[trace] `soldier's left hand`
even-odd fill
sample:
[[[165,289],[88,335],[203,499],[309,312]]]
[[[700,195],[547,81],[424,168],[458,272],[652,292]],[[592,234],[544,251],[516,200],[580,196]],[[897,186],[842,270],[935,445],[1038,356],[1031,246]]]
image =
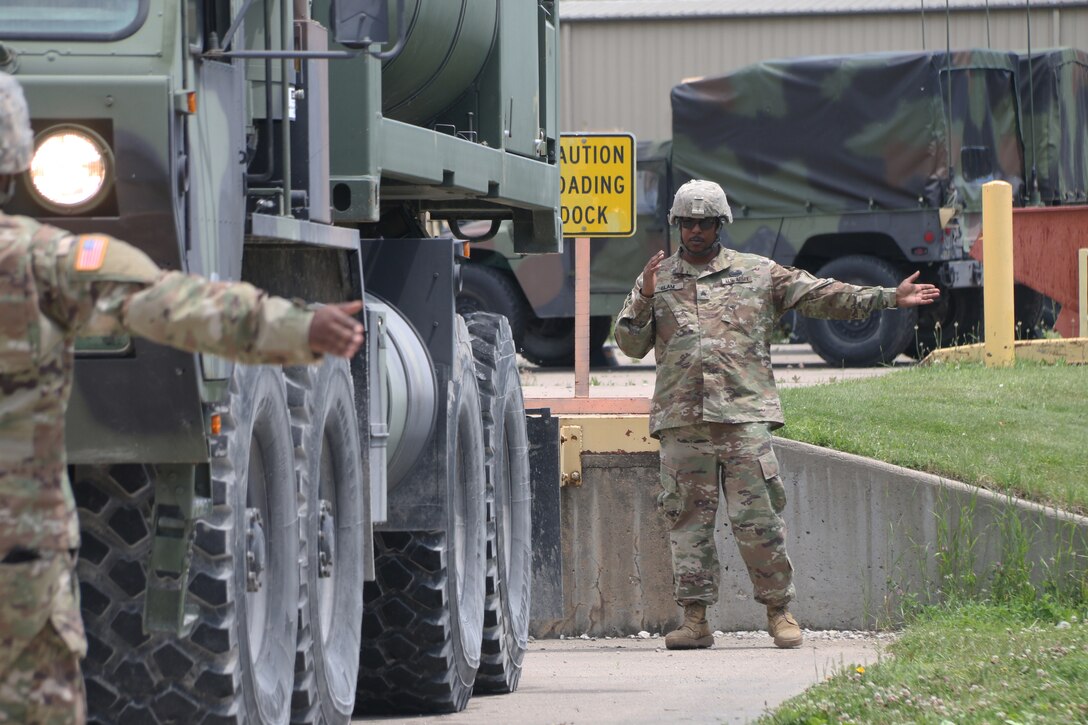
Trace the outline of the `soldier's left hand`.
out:
[[[312,350],[316,353],[328,354],[343,357],[351,357],[357,352],[364,339],[364,326],[354,318],[363,308],[363,301],[331,304],[320,307],[316,310],[309,331],[309,343]]]
[[[900,283],[896,290],[896,299],[897,307],[911,307],[930,304],[936,301],[940,295],[940,291],[936,286],[926,283],[915,283],[921,272],[916,271]]]

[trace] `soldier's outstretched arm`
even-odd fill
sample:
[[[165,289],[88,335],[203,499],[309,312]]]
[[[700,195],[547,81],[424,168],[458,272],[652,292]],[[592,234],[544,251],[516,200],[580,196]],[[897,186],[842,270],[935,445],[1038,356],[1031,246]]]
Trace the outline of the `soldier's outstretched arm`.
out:
[[[103,236],[89,235],[74,238],[62,262],[70,299],[82,308],[91,307],[75,318],[83,321],[87,332],[99,333],[118,328],[162,344],[193,352],[207,352],[250,364],[299,364],[315,362],[325,353],[343,356],[354,355],[363,340],[363,326],[349,316],[361,310],[361,302],[326,306],[313,311],[298,303],[271,295],[249,284],[238,282],[217,282],[175,271],[163,272],[143,252],[123,242]]]
[[[896,292],[895,288],[868,287],[849,284],[830,278],[819,278],[803,270],[772,263],[773,297],[777,314],[780,315],[793,308],[805,316],[827,319],[861,319],[878,310],[896,307]]]

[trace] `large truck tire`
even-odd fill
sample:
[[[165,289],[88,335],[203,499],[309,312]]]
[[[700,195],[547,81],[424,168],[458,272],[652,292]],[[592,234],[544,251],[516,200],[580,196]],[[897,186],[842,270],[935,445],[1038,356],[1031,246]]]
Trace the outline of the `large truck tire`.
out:
[[[289,400],[300,462],[303,497],[301,515],[302,570],[300,576],[299,621],[291,722],[296,723],[348,723],[355,703],[363,609],[364,513],[361,445],[354,396],[354,386],[347,360],[329,357],[318,367],[288,367]]]
[[[278,368],[237,366],[230,385],[229,410],[222,415],[222,444],[211,464],[212,512],[196,525],[187,598],[197,618],[189,635],[143,634],[142,619],[152,532],[150,524],[155,467],[135,465],[76,468],[77,493],[83,538],[78,568],[89,651],[84,664],[90,721],[104,723],[285,723],[288,719],[293,678],[299,587],[298,492],[294,453],[283,376]]]
[[[465,322],[457,316],[455,354],[448,394],[445,450],[447,458],[447,519],[445,531],[381,531],[374,534],[376,579],[364,586],[363,639],[355,714],[458,712],[468,705],[480,660],[485,598],[486,506],[482,419],[471,346]]]
[[[481,264],[473,263],[463,263],[459,266],[460,276],[460,288],[456,297],[456,312],[463,316],[478,312],[489,312],[503,315],[508,319],[515,342],[520,342],[524,337],[526,321],[531,315],[521,292],[516,285],[516,281],[505,271]]]
[[[524,404],[511,333],[505,317],[488,313],[474,313],[466,318],[471,335],[482,408],[488,512],[487,529],[487,580],[481,662],[474,688],[475,693],[510,693],[517,689],[527,646],[531,589],[531,489]]]
[[[574,365],[575,343],[574,318],[539,318],[534,315],[526,323],[520,351],[526,360],[543,367],[553,367],[570,366]],[[607,316],[592,316],[590,320],[589,346],[590,362],[594,367],[608,365],[603,352],[603,346],[611,330],[612,318]]]
[[[816,353],[830,365],[837,367],[864,367],[892,363],[915,338],[917,318],[917,308],[882,310],[860,320],[831,320],[802,317],[804,334]],[[865,286],[897,287],[904,275],[896,266],[886,260],[866,255],[850,255],[835,259],[823,266],[818,273],[818,277],[830,277],[843,282]]]

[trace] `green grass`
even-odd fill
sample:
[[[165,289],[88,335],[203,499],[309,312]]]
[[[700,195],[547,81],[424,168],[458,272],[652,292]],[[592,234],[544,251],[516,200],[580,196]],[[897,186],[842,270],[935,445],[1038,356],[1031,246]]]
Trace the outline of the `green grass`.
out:
[[[946,591],[943,605],[907,608],[908,627],[879,663],[866,668],[850,666],[761,719],[766,725],[829,725],[833,723],[983,723],[1088,723],[1088,579],[1031,585],[1024,531],[1010,524],[1002,533],[1009,555],[985,587],[973,587],[973,574],[959,570],[974,556],[970,533],[941,548],[967,547],[960,558],[943,551],[942,580],[964,584]],[[788,425],[778,435],[870,457],[1079,511],[1088,512],[1088,367],[1020,363],[1009,369],[988,369],[979,365],[949,365],[901,370],[882,377],[781,391]]]
[[[964,364],[915,367],[877,377],[780,391],[787,423],[776,435],[873,458],[1088,514],[1088,367],[1022,363],[1003,369]]]
[[[960,725],[971,723],[1088,723],[1088,626],[1084,622],[1087,611],[1038,611],[1037,607],[965,603],[926,610],[888,651],[893,656],[861,670],[852,665],[820,685],[788,701],[758,722],[768,725],[828,725],[834,723],[954,723]]]

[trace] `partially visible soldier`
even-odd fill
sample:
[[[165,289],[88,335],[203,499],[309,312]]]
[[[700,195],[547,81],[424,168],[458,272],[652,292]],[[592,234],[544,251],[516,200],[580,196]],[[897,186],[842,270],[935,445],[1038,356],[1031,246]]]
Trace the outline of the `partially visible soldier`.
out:
[[[211,282],[195,276],[160,270],[144,253],[119,240],[99,235],[76,236],[25,217],[0,214],[0,554],[0,723],[83,723],[86,715],[79,659],[87,651],[74,575],[74,554],[78,546],[78,520],[66,471],[64,417],[72,382],[74,341],[78,335],[126,332],[188,351],[205,351],[246,363],[303,364],[319,362],[323,354],[351,357],[363,342],[363,326],[351,316],[362,310],[362,301],[326,306],[313,311],[243,283]],[[23,91],[13,78],[0,72],[0,208],[11,199],[16,176],[30,167],[32,134]]]
[[[668,220],[679,225],[681,242],[678,252],[666,259],[660,251],[649,260],[621,310],[614,333],[619,348],[636,360],[655,349],[657,372],[649,430],[661,442],[661,486],[659,501],[669,521],[675,596],[685,613],[683,624],[665,637],[667,649],[709,648],[714,641],[704,613],[718,598],[719,564],[714,537],[714,522],[722,486],[731,527],[754,587],[755,599],[767,607],[768,630],[778,648],[800,647],[803,632],[786,607],[794,596],[793,569],[785,548],[785,525],[780,515],[787,502],[769,432],[784,424],[770,360],[770,336],[779,317],[791,308],[814,318],[861,319],[880,309],[930,304],[940,295],[935,286],[915,283],[917,271],[896,288],[862,287],[815,277],[804,271],[779,265],[768,258],[723,248],[718,241],[722,223],[733,221],[725,193],[717,183],[698,179],[679,187]]]

